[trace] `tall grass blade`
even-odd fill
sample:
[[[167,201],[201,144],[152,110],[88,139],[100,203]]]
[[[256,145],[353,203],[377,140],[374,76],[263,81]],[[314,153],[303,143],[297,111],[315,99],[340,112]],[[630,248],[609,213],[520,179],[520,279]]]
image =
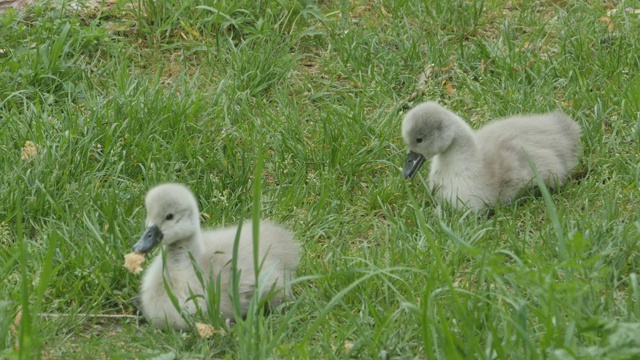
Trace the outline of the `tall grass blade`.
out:
[[[535,176],[536,181],[543,197],[549,218],[551,220],[560,252],[566,257],[568,254],[567,250],[566,237],[565,239],[563,228],[557,213],[556,208],[550,193],[543,179],[529,155],[525,151],[525,156]]]

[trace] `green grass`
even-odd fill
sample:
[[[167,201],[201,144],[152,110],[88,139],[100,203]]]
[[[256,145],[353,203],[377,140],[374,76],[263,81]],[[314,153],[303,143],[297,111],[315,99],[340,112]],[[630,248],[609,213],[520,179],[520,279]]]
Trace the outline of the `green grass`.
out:
[[[141,1],[94,10],[36,4],[22,13],[8,11],[0,15],[0,307],[0,358],[173,358],[554,359],[634,359],[640,357],[640,288],[638,284],[640,224],[640,16],[624,9],[640,9],[640,2],[554,1],[292,1]],[[168,181],[184,182],[197,194],[206,226],[213,227],[257,216],[282,222],[294,230],[304,250],[292,300],[267,317],[250,316],[226,333],[205,341],[193,333],[160,332],[131,317],[101,317],[97,315],[136,315],[132,301],[141,279],[122,268],[123,259],[144,228],[143,196],[152,185]],[[497,208],[493,217],[477,217],[435,202],[425,189],[426,170],[409,184],[399,175],[405,152],[399,129],[404,110],[427,98],[438,100],[477,127],[496,117],[561,108],[582,124],[584,153],[572,179],[560,192]],[[20,159],[25,141],[33,141],[41,152],[28,162]],[[15,333],[9,326],[20,307],[24,318]],[[612,8],[613,29],[601,20]],[[417,79],[423,71],[429,74],[422,84]]]

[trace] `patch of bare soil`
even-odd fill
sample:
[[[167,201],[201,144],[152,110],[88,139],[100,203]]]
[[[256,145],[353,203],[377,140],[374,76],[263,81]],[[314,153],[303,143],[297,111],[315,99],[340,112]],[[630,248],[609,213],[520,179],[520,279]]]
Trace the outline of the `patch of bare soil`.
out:
[[[3,9],[13,8],[18,11],[23,11],[28,5],[32,4],[35,0],[0,0],[0,11],[5,10]]]

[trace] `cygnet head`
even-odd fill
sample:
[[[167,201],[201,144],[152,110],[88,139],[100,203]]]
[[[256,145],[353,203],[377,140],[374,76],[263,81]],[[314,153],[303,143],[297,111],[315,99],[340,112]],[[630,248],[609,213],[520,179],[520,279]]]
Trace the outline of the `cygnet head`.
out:
[[[403,176],[410,179],[414,176],[425,161],[447,150],[454,140],[455,135],[454,128],[450,123],[458,117],[435,102],[425,102],[411,109],[405,116],[402,126],[402,134],[409,151],[403,172]]]
[[[200,230],[199,212],[197,202],[194,196],[188,188],[183,185],[170,183],[159,185],[151,189],[146,196],[145,203],[147,214],[146,223],[147,227],[144,233],[140,239],[134,246],[133,250],[138,253],[147,253],[160,244],[169,245],[178,241],[190,238],[196,235]]]

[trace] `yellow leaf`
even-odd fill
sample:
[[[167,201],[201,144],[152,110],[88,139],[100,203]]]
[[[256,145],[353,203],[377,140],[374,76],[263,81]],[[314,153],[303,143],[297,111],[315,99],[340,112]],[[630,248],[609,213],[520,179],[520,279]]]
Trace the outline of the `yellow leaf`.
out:
[[[609,31],[613,31],[615,28],[614,21],[613,23],[612,19],[606,16],[603,16],[598,19],[600,22],[607,23],[607,27]]]
[[[204,338],[210,338],[214,336],[215,334],[219,334],[224,333],[224,330],[217,330],[212,326],[208,324],[200,323],[196,323],[196,329],[199,335]]]
[[[30,160],[36,157],[40,151],[32,141],[27,141],[22,149],[21,158],[21,160],[25,161]]]
[[[343,348],[344,346],[344,350],[345,354],[348,354],[354,346],[355,345],[351,342],[345,342]]]

